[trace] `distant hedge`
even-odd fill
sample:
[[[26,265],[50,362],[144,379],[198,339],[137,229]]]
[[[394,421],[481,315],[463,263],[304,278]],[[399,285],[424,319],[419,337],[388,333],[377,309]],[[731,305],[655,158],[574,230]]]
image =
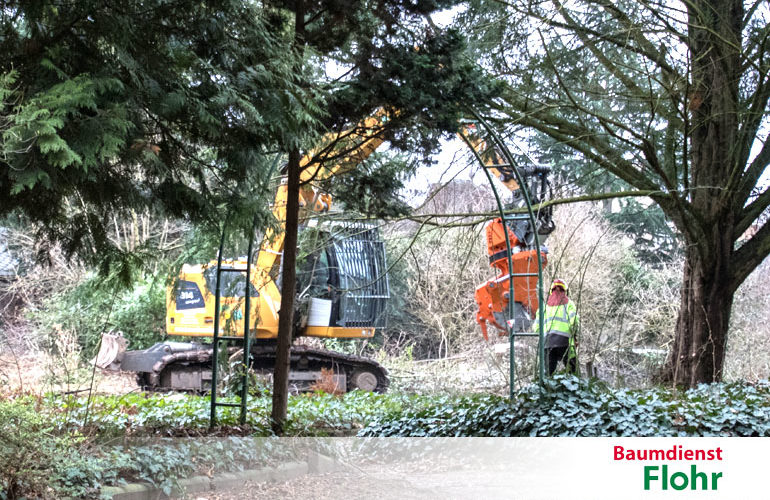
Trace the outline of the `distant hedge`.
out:
[[[764,382],[756,384],[738,383],[703,385],[685,392],[664,388],[640,390],[611,389],[596,381],[581,380],[570,376],[558,376],[547,381],[544,387],[532,386],[517,392],[513,401],[497,396],[486,395],[450,397],[426,407],[405,407],[400,415],[389,414],[377,418],[359,432],[360,436],[770,436],[770,384]]]

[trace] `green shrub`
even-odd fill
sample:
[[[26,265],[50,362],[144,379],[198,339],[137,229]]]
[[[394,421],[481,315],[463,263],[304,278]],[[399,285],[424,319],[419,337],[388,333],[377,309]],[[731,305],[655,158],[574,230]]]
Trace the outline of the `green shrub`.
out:
[[[131,349],[144,349],[163,339],[165,335],[165,318],[166,314],[165,287],[162,278],[154,282],[143,282],[136,286],[133,291],[123,294],[120,301],[115,304],[111,318],[111,325],[114,330],[122,331],[129,340]]]
[[[50,435],[41,417],[25,405],[16,405],[3,402],[0,405],[0,490],[6,498],[15,498],[37,491],[45,486],[45,481],[48,475],[47,467],[51,445],[56,443]]]
[[[39,333],[49,340],[48,346],[52,347],[56,344],[51,339],[51,333],[58,331],[74,332],[85,358],[94,355],[102,333],[110,330],[122,331],[129,341],[131,349],[140,349],[148,347],[163,338],[165,329],[165,287],[162,280],[143,280],[137,283],[132,290],[117,290],[106,288],[97,278],[91,278],[55,297],[41,310],[34,314]]]
[[[0,498],[12,499],[30,497],[59,498],[65,496],[86,497],[98,491],[98,485],[90,471],[93,462],[79,455],[78,447],[82,439],[78,434],[56,433],[54,427],[46,417],[36,409],[32,401],[26,400],[14,401],[0,401]]]

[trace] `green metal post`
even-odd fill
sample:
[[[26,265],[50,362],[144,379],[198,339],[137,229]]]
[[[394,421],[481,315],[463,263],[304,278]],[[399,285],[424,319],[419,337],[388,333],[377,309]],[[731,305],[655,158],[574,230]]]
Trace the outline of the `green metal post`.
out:
[[[459,135],[466,143],[483,168],[482,169],[487,177],[491,187],[505,228],[504,233],[506,245],[509,274],[509,299],[508,306],[509,312],[508,317],[512,318],[514,313],[512,293],[514,289],[512,271],[513,271],[512,258],[512,250],[508,233],[505,223],[505,211],[501,199],[490,174],[486,168],[482,157],[475,149],[466,136],[461,132]],[[506,331],[508,335],[510,347],[509,350],[509,399],[513,399],[514,389],[515,365],[515,344],[513,330],[506,320]]]
[[[543,288],[542,261],[539,236],[536,225],[536,220],[532,206],[528,187],[521,174],[515,164],[513,157],[503,141],[496,132],[475,110],[471,109],[472,113],[491,135],[499,147],[509,165],[511,165],[517,180],[524,195],[530,221],[534,230],[534,236],[536,249],[538,270],[538,278],[539,324],[539,347],[538,351],[539,363],[539,380],[541,384],[544,382],[545,375],[544,358],[544,306]],[[513,302],[511,297],[509,304]]]
[[[223,225],[217,260],[216,284],[215,289],[215,302],[214,321],[213,350],[212,383],[210,401],[210,427],[216,426],[216,408],[217,406],[216,399],[218,379],[218,353],[221,293],[221,269],[224,244],[227,226],[227,217]]]
[[[250,297],[251,271],[253,258],[252,255],[255,230],[258,218],[255,213],[250,234],[247,255],[245,300],[243,357],[244,361],[241,394],[241,399],[240,424],[244,426],[246,419],[246,412],[248,392],[248,372],[250,364],[250,303]]]
[[[218,382],[218,369],[219,333],[221,293],[221,268],[224,244],[227,226],[227,218],[223,226],[217,261],[217,266],[215,296],[215,312],[214,325],[212,381],[210,417],[210,428],[216,424],[216,406],[240,406],[240,423],[245,425],[248,393],[248,371],[250,364],[250,350],[251,346],[250,327],[251,320],[250,315],[251,298],[250,294],[251,272],[253,261],[253,249],[254,235],[259,219],[258,211],[254,216],[249,237],[247,256],[244,323],[243,344],[243,357],[244,369],[240,394],[241,398],[240,404],[234,403],[216,403],[216,389]],[[280,156],[276,155],[261,187],[262,191],[267,188],[273,173],[279,164]]]

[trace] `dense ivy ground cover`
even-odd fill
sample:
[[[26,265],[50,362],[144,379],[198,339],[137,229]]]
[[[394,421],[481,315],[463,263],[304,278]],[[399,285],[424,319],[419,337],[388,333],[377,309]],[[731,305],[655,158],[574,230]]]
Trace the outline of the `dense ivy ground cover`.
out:
[[[770,435],[770,383],[734,383],[705,385],[683,392],[668,388],[636,389],[612,389],[597,381],[583,380],[568,376],[557,376],[545,382],[544,387],[530,386],[517,392],[512,402],[503,397],[485,394],[427,396],[401,393],[377,394],[356,391],[345,395],[309,394],[290,397],[287,434],[297,436],[352,435],[371,436],[677,436],[728,435],[743,436]],[[100,436],[183,435],[207,432],[209,424],[209,400],[207,396],[132,393],[124,396],[99,396],[92,398],[86,412],[86,397],[52,397],[38,401],[20,399],[16,404],[34,404],[56,430],[61,432],[76,430],[92,434],[95,428]],[[246,426],[240,427],[243,433],[260,436],[271,436],[269,421],[271,397],[267,396],[249,398]],[[219,424],[227,428],[238,424],[239,408],[220,408],[218,412]]]
[[[598,382],[582,380],[566,376],[559,376],[547,381],[544,387],[531,386],[518,392],[513,402],[497,396],[483,395],[449,397],[420,408],[406,408],[396,419],[393,415],[379,417],[360,432],[358,436],[770,436],[770,385],[766,382],[751,385],[743,383],[705,385],[683,392],[660,388],[640,390],[611,389]]]
[[[90,434],[96,430],[101,437],[132,435],[196,435],[209,432],[210,409],[208,396],[198,396],[186,394],[154,394],[132,393],[124,396],[96,396],[88,403],[86,398],[52,397],[42,401],[41,411],[47,414],[55,428],[61,431],[74,430],[87,430]],[[398,394],[376,394],[357,391],[340,396],[319,393],[290,397],[286,434],[294,436],[352,435],[376,418],[398,418],[408,408],[415,409],[430,406],[434,400],[426,396]],[[239,408],[222,407],[217,412],[219,428],[214,429],[216,435],[230,431],[259,436],[272,436],[269,422],[271,397],[251,397],[247,404],[247,417],[245,426],[238,426]],[[224,398],[219,401],[239,402],[237,398]]]
[[[135,480],[147,482],[168,491],[174,486],[176,480],[196,473],[238,469],[243,464],[253,465],[275,457],[274,452],[265,449],[266,441],[254,442],[254,437],[271,435],[268,419],[270,412],[270,396],[249,399],[247,425],[238,426],[239,408],[222,408],[218,413],[220,427],[209,429],[209,397],[181,394],[152,394],[132,393],[124,396],[95,396],[89,401],[87,397],[64,396],[0,398],[0,500],[23,497],[82,498],[99,496],[100,487]],[[287,433],[296,436],[352,435],[376,415],[401,414],[404,405],[429,404],[429,398],[396,394],[384,395],[357,392],[341,397],[323,394],[305,395],[291,398]],[[194,436],[196,439],[171,439],[167,436]]]

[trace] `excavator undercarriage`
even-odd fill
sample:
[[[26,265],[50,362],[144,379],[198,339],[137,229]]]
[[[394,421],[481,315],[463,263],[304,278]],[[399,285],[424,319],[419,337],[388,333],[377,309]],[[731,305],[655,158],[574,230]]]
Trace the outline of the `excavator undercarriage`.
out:
[[[173,390],[203,393],[211,390],[213,350],[210,345],[178,342],[163,342],[141,351],[124,352],[119,366],[123,371],[136,372],[138,385],[144,390],[161,391]],[[293,393],[310,390],[329,373],[338,392],[345,392],[356,389],[381,393],[387,390],[389,383],[386,369],[374,361],[363,357],[300,345],[292,347],[289,383]],[[276,344],[272,341],[264,341],[252,346],[249,367],[258,374],[272,376],[275,360]],[[114,335],[105,335],[103,342],[119,342]],[[240,349],[233,347],[228,352],[233,353]]]

